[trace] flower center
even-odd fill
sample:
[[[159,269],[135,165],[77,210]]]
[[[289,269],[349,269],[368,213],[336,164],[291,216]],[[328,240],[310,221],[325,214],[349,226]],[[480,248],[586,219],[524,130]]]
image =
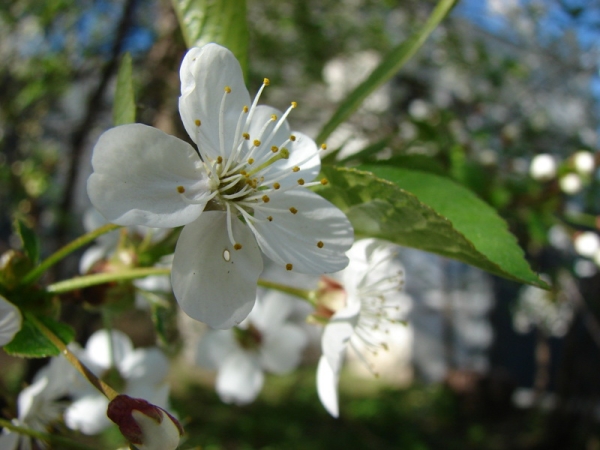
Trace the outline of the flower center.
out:
[[[236,327],[233,328],[235,338],[239,345],[246,350],[258,350],[262,344],[263,338],[262,334],[251,322],[248,327],[249,328],[244,329]]]

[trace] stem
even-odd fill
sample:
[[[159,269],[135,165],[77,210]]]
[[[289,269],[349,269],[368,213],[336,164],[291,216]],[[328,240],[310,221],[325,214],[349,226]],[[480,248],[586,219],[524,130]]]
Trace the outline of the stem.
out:
[[[262,287],[272,289],[291,295],[295,296],[304,300],[311,304],[311,305],[316,306],[315,291],[307,290],[302,289],[280,284],[268,280],[262,279],[258,279],[257,285]]]
[[[119,394],[111,387],[105,383],[90,371],[67,347],[64,342],[32,314],[26,313],[28,318],[44,335],[47,338],[61,351],[61,353],[75,368],[78,371],[97,389],[110,400],[114,399]]]
[[[118,281],[123,281],[141,278],[151,275],[170,275],[170,268],[145,267],[141,268],[132,269],[120,272],[95,274],[83,276],[61,281],[50,285],[46,288],[46,292],[54,294],[59,294],[96,285]]]
[[[35,439],[44,441],[49,443],[60,444],[60,448],[69,448],[79,450],[90,450],[93,448],[86,445],[75,442],[67,438],[53,434],[45,433],[28,428],[16,425],[9,421],[0,418],[0,426],[4,428],[12,431]]]
[[[38,266],[25,275],[21,281],[21,285],[26,285],[37,281],[45,271],[77,249],[91,242],[101,235],[117,229],[121,227],[120,225],[110,224],[106,224],[88,233],[81,236],[55,252],[46,259]]]

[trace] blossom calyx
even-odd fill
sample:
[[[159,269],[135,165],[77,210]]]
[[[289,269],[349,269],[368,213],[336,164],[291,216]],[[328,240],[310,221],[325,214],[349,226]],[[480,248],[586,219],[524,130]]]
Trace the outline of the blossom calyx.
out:
[[[183,428],[177,419],[165,410],[142,399],[134,398],[124,395],[118,395],[109,404],[107,411],[107,416],[118,425],[121,432],[126,438],[140,450],[173,450],[177,448],[180,438],[183,434]]]

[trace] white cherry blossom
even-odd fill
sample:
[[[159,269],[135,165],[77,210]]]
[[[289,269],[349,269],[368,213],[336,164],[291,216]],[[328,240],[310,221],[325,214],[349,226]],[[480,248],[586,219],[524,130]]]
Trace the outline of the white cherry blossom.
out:
[[[321,169],[317,145],[307,135],[291,131],[286,119],[295,106],[295,102],[283,113],[271,107],[257,104],[262,91],[270,82],[266,79],[252,102],[246,89],[240,65],[230,51],[216,44],[188,50],[180,67],[181,91],[179,110],[185,128],[198,150],[182,140],[141,124],[124,125],[109,130],[102,135],[94,149],[92,160],[94,172],[88,180],[88,193],[94,206],[110,221],[122,225],[143,225],[153,227],[184,227],[176,247],[172,272],[173,289],[180,306],[188,315],[215,328],[228,328],[242,321],[251,311],[256,295],[256,282],[262,269],[261,250],[273,261],[289,270],[313,274],[337,272],[347,265],[346,251],[353,242],[353,230],[345,215],[336,207],[307,188],[327,181],[313,181]]]
[[[196,357],[197,364],[205,368],[218,370],[215,387],[218,395],[225,403],[246,404],[254,401],[262,389],[265,371],[276,374],[285,374],[297,367],[300,362],[302,353],[308,342],[307,336],[300,326],[287,321],[288,317],[293,310],[294,300],[283,297],[276,292],[269,291],[264,296],[260,296],[248,318],[240,325],[229,330],[210,330],[201,338]]]
[[[387,350],[386,336],[391,326],[397,323],[401,314],[405,313],[410,300],[401,290],[404,283],[404,274],[402,265],[396,258],[394,247],[388,243],[374,239],[358,240],[347,253],[350,259],[348,267],[343,271],[330,277],[323,277],[318,297],[318,305],[315,317],[319,320],[327,320],[322,337],[321,344],[323,354],[317,367],[317,390],[322,404],[332,416],[338,417],[339,413],[337,387],[345,353],[348,347],[352,348],[373,373],[375,372],[364,356],[364,352],[376,353],[381,350]]]
[[[5,299],[4,297],[0,296],[0,347],[11,342],[17,332],[21,330],[22,318],[21,313],[17,307]]]

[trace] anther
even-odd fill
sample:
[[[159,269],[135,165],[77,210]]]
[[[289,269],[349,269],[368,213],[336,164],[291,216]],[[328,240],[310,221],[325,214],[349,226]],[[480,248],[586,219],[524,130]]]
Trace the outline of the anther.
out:
[[[248,106],[244,106],[242,110],[243,110],[243,113],[248,113],[249,109]]]
[[[248,164],[252,164],[254,163],[254,159],[253,158],[249,158],[248,160]]]
[[[273,153],[277,153],[279,150],[280,149],[276,146],[272,146],[271,149],[271,150]]]
[[[287,264],[286,265],[286,270],[291,271],[293,269],[293,265],[289,263]]]
[[[293,172],[297,172],[301,169],[297,166],[294,166],[292,169]]]
[[[240,250],[242,247],[242,245],[238,243],[235,243],[237,244],[233,244],[235,245],[233,246],[235,250]]]
[[[320,147],[321,147],[322,150],[326,150],[327,148],[327,144],[323,143],[322,143]]]
[[[201,125],[201,121],[198,119],[196,119],[194,123],[195,123],[195,125],[199,127]]]
[[[271,116],[271,120],[273,121],[277,121],[277,115],[273,114]]]
[[[280,187],[280,183],[276,182],[273,184],[273,188],[276,190],[278,190]]]
[[[268,86],[270,84],[270,80],[268,78],[264,78],[263,80],[263,84],[266,86]]]
[[[273,217],[272,216],[268,216],[267,219],[270,223],[271,222],[273,221]]]
[[[249,133],[245,132],[242,135],[242,136],[245,140],[249,140],[250,138],[250,137]]]
[[[299,211],[294,207],[290,207],[289,210],[292,214],[295,214]]]
[[[328,184],[328,180],[324,178],[320,180],[320,182],[322,185],[326,185]]]
[[[257,139],[253,141],[253,145],[256,147],[260,146],[261,142],[261,141]]]
[[[218,164],[222,164],[223,160],[224,159],[220,156],[218,156],[216,161]]]
[[[180,185],[181,186],[177,186],[177,189],[178,193],[182,194],[185,193],[185,189],[184,187]]]
[[[297,180],[298,184],[301,185],[301,186],[305,184],[305,181],[301,178]]]
[[[292,108],[296,108],[297,106],[297,102],[293,101],[291,103]]]
[[[267,195],[263,195],[262,198],[262,199],[264,203],[268,203],[270,200],[270,199]]]
[[[294,135],[290,135],[289,139],[292,141],[296,141],[296,136]]]
[[[324,244],[322,241],[318,241],[317,246],[319,248],[323,248]]]
[[[231,88],[229,86],[225,86],[224,90],[227,94],[231,93]]]

